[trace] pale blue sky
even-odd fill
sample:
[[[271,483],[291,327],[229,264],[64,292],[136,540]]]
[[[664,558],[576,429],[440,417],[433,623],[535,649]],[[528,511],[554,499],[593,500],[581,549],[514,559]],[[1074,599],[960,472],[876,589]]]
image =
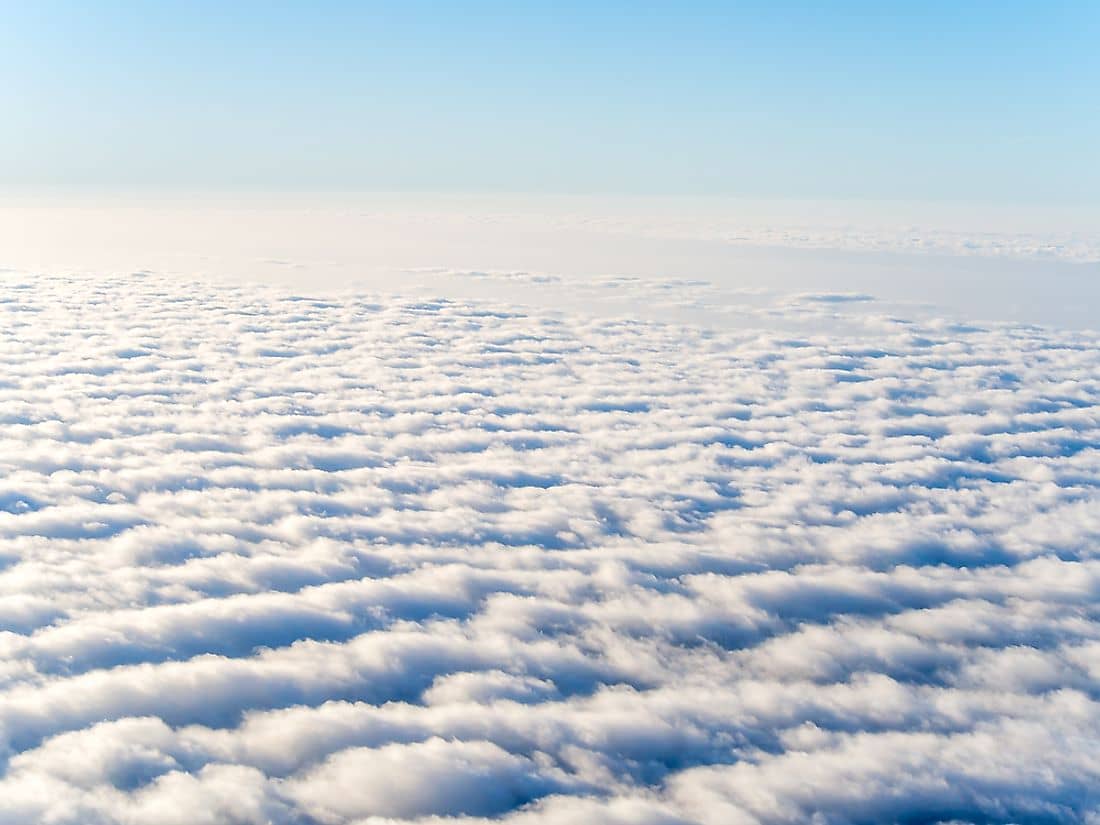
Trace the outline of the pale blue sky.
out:
[[[1100,3],[957,3],[481,2],[86,2],[0,2],[0,183],[35,186],[466,191],[471,192],[675,193],[778,197],[936,199],[1097,204],[1100,193]]]

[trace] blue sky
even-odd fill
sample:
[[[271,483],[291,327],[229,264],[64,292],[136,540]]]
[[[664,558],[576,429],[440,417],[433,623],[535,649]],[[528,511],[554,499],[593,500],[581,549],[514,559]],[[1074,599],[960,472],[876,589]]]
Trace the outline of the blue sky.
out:
[[[883,3],[357,2],[1,2],[0,182],[16,185],[599,193],[694,194],[769,197],[944,199],[1095,204],[1100,196],[1100,3]]]

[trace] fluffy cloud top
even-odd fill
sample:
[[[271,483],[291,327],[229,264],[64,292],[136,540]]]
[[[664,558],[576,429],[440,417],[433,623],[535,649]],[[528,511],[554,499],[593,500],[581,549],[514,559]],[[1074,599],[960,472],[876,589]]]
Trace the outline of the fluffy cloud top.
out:
[[[539,823],[1063,822],[1100,821],[1100,625],[1096,607],[1100,586],[1100,350],[1095,336],[1027,328],[905,323],[861,307],[846,331],[802,337],[525,311],[476,302],[423,301],[351,294],[321,301],[257,287],[214,286],[146,278],[8,280],[0,288],[0,472],[0,822],[99,823]],[[828,315],[867,296],[801,295],[773,312]]]

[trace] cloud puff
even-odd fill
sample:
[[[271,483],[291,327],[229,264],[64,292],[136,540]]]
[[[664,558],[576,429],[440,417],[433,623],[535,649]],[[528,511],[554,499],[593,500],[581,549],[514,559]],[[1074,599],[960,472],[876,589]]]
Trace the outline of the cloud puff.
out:
[[[1100,554],[1100,342],[1088,333],[906,321],[879,314],[865,295],[796,295],[753,317],[814,312],[846,319],[832,330],[795,338],[751,326],[729,330],[525,310],[491,304],[349,293],[317,299],[261,287],[187,283],[151,277],[22,279],[9,273],[0,284],[0,347],[7,365],[0,384],[0,823],[303,823],[486,822],[527,823],[1076,822],[1100,818],[1100,696]]]

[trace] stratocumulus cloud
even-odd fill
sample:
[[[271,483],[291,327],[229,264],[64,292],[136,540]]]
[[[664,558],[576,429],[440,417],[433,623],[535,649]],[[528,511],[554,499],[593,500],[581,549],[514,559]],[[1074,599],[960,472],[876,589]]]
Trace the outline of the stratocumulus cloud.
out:
[[[569,315],[480,303],[347,294],[319,299],[261,287],[185,283],[152,277],[27,279],[2,281],[0,408],[0,643],[1,823],[539,823],[1061,822],[1100,821],[1099,501],[1100,353],[1096,336],[1023,327],[912,323],[874,314],[864,294],[799,294],[760,315],[832,313],[860,304],[847,332],[798,336]]]

